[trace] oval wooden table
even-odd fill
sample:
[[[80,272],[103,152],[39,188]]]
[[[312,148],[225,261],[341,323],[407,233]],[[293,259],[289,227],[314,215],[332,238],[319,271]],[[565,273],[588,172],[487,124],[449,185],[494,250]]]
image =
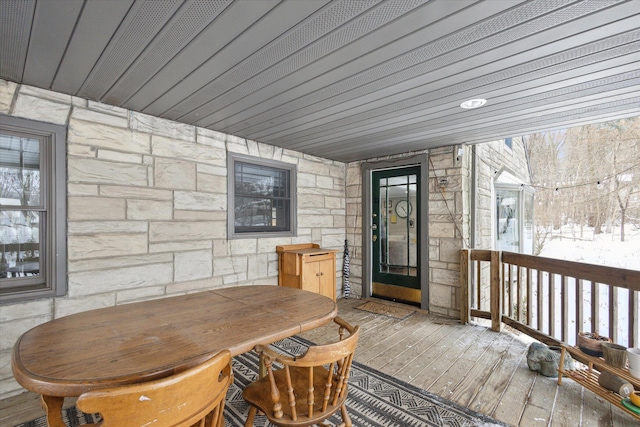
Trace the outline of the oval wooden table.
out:
[[[185,369],[224,349],[229,349],[233,356],[249,351],[257,344],[267,344],[329,323],[337,314],[337,303],[325,296],[293,288],[274,286],[243,286],[215,290],[88,311],[60,318],[35,327],[21,336],[14,346],[12,365],[14,377],[26,389],[40,394],[50,427],[65,427],[60,414],[65,397],[78,396],[89,390],[141,382],[163,377]]]

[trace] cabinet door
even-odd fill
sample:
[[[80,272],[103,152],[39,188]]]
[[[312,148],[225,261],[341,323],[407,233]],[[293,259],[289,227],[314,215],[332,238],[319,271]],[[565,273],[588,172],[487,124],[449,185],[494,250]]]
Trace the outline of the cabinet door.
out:
[[[335,299],[336,274],[335,267],[335,260],[325,260],[319,262],[319,293],[332,299]]]
[[[306,262],[303,267],[301,289],[317,293],[321,293],[320,288],[320,262]]]

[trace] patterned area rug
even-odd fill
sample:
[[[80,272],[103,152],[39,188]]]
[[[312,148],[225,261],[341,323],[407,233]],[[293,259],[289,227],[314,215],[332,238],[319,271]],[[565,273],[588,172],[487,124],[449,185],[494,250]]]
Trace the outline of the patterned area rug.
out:
[[[349,382],[349,397],[347,403],[349,413],[355,427],[414,427],[435,426],[450,427],[483,426],[507,426],[497,421],[358,363],[354,361]],[[228,391],[225,409],[225,427],[240,427],[244,425],[249,408],[242,398],[242,389],[257,378],[259,360],[256,354],[252,352],[234,358],[233,365],[235,380]],[[293,337],[278,342],[273,345],[275,349],[289,355],[301,354],[310,343],[298,337]],[[65,421],[69,427],[73,427],[94,422],[93,416],[83,414],[73,407],[66,410]],[[46,427],[44,417],[15,427]],[[271,427],[265,416],[257,416],[254,425],[260,427]],[[331,425],[337,425],[342,421],[338,411],[334,417],[328,420]]]
[[[68,427],[75,427],[87,424],[91,424],[99,421],[100,416],[82,413],[77,407],[74,406],[64,409],[62,413],[63,420]],[[48,427],[44,416],[25,423],[19,424],[15,427]]]

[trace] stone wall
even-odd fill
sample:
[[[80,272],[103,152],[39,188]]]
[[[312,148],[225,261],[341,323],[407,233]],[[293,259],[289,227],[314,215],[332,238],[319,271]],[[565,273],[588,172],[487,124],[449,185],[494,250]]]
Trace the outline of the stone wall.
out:
[[[349,277],[351,294],[355,296],[363,296],[363,258],[362,245],[363,209],[362,198],[363,196],[361,162],[352,162],[347,165],[346,176],[346,237],[349,243],[350,265],[350,273]]]
[[[255,284],[277,285],[277,266],[276,245],[311,242],[342,251],[346,231],[345,164],[303,154],[78,98],[0,80],[0,113],[67,126],[68,196],[68,296],[0,306],[0,399],[23,391],[12,377],[10,365],[12,347],[19,336],[32,327],[55,318],[86,310],[234,285]],[[227,155],[228,151],[297,164],[298,237],[227,240]],[[341,292],[342,252],[337,258],[338,296]]]
[[[430,151],[429,189],[429,290],[430,312],[437,313],[453,317],[459,317],[460,285],[459,275],[460,261],[460,250],[467,244],[469,237],[469,208],[468,167],[469,155],[464,155],[458,159],[457,147],[445,147]]]

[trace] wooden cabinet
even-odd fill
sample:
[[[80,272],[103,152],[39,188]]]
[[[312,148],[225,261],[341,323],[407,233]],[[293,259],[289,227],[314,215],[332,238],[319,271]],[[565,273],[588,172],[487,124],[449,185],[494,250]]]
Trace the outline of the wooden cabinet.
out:
[[[630,375],[628,369],[624,368],[617,368],[607,364],[602,358],[590,356],[582,352],[579,348],[570,346],[563,345],[561,358],[559,366],[558,384],[561,385],[563,376],[570,378],[609,402],[630,414],[637,419],[640,419],[640,414],[637,414],[625,407],[622,403],[622,396],[604,388],[598,382],[599,376],[601,372],[609,372],[627,381],[633,385],[636,390],[640,390],[640,380]],[[586,365],[586,368],[579,368],[572,370],[563,370],[564,360],[567,351],[576,360]]]
[[[300,244],[277,246],[276,251],[278,255],[278,285],[297,288],[321,294],[335,300],[336,296],[336,254],[337,250],[320,248],[316,243]]]

